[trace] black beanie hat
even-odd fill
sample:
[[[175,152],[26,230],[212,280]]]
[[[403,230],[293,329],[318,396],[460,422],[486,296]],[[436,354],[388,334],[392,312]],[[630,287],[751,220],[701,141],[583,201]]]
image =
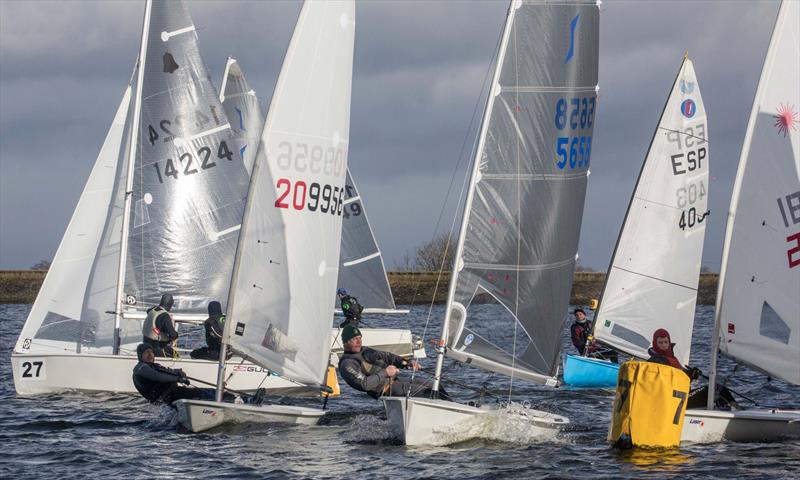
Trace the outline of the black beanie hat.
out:
[[[222,311],[220,302],[216,301],[211,301],[208,305],[208,312],[209,316],[218,315],[222,315]]]
[[[346,325],[342,331],[342,342],[347,343],[351,339],[357,336],[361,336],[362,335],[359,329],[352,325]]]
[[[144,352],[149,349],[152,350],[152,346],[143,343],[138,345],[136,350],[137,352],[137,357],[139,361],[142,361],[142,357]]]

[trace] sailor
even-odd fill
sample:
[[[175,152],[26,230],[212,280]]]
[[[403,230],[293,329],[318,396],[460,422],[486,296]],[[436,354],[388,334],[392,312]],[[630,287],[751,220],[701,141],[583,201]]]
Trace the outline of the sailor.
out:
[[[407,361],[396,355],[362,346],[362,336],[360,331],[356,326],[346,325],[342,331],[342,340],[344,348],[344,353],[339,363],[339,373],[349,386],[363,392],[376,399],[382,396],[410,396],[430,397],[433,393],[428,383],[420,379],[401,378],[399,375],[400,369],[411,369],[415,371],[419,369],[419,364],[414,360]],[[439,394],[440,398],[449,399],[447,393],[440,389]]]
[[[219,360],[221,348],[221,342],[224,329],[225,316],[222,312],[221,305],[218,301],[211,301],[208,305],[208,318],[204,321],[205,337],[207,346],[193,350],[190,354],[191,358],[196,359]],[[230,358],[230,351],[228,357]]]
[[[701,375],[701,371],[695,367],[683,367],[674,354],[674,348],[675,344],[671,342],[670,334],[664,329],[659,329],[654,332],[652,340],[652,345],[648,350],[649,357],[648,361],[672,366],[683,371],[692,379],[696,379]]]
[[[653,333],[652,345],[648,350],[649,357],[648,361],[668,365],[681,370],[688,375],[691,380],[697,380],[702,374],[701,370],[695,367],[682,366],[678,359],[674,356],[674,348],[675,344],[671,342],[670,334],[664,329],[658,329]],[[717,383],[715,401],[716,408],[729,410],[732,408],[738,408],[738,404],[732,392],[725,386]],[[704,408],[707,406],[708,390],[708,385],[695,388],[689,392],[689,398],[687,402],[687,408]]]
[[[575,320],[570,329],[572,343],[578,351],[580,355],[583,355],[587,348],[589,353],[596,349],[596,344],[593,340],[589,341],[593,331],[593,324],[587,317],[585,311],[581,308],[576,308],[573,312]]]
[[[151,308],[147,311],[147,316],[143,324],[142,335],[143,333],[143,343],[151,346],[156,356],[178,358],[178,353],[173,349],[172,344],[178,337],[170,311],[174,303],[173,298],[171,294],[164,294],[161,298],[159,305]]]
[[[138,392],[146,399],[152,403],[164,403],[169,404],[178,399],[197,399],[214,400],[214,389],[186,388],[178,384],[190,385],[190,381],[182,370],[164,367],[154,362],[155,357],[153,347],[144,343],[137,346],[137,356],[139,361],[133,370],[133,383]]]
[[[360,305],[356,297],[347,294],[346,289],[340,287],[337,291],[337,297],[339,298],[342,311],[345,316],[345,321],[340,324],[340,329],[347,325],[352,325],[357,327],[361,319],[361,314],[364,306]]]

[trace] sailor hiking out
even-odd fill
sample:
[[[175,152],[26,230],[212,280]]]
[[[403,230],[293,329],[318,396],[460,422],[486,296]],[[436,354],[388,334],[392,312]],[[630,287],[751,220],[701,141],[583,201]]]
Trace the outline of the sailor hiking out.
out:
[[[173,295],[169,294],[164,294],[161,298],[159,305],[153,307],[148,310],[142,329],[143,339],[143,343],[151,346],[155,355],[159,357],[167,357],[178,358],[178,353],[173,348],[172,344],[178,338],[178,334],[175,328],[173,318],[170,312],[174,303]]]
[[[406,360],[394,354],[362,346],[362,336],[360,331],[356,326],[346,325],[342,332],[342,339],[344,347],[344,353],[339,363],[339,373],[349,386],[355,389],[366,393],[377,400],[382,396],[409,396],[430,397],[433,393],[428,382],[418,378],[412,379],[399,376],[400,369],[408,369],[419,370],[419,364],[414,360]],[[445,399],[449,398],[446,392],[440,388],[439,397]]]
[[[198,348],[194,350],[190,353],[191,358],[196,359],[219,360],[221,348],[221,341],[224,329],[225,316],[222,312],[221,304],[217,301],[211,301],[208,305],[208,318],[204,321],[205,337],[207,346]],[[232,353],[228,352],[227,358],[231,357]]]

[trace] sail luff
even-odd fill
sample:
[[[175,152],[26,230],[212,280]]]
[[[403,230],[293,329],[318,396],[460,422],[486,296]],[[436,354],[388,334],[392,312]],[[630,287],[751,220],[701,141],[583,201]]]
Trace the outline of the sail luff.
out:
[[[455,252],[445,311],[437,354],[437,360],[433,385],[433,390],[438,391],[440,382],[444,356],[450,342],[449,335],[449,327],[459,272],[459,263],[463,263],[461,259],[464,251],[464,247],[470,214],[470,208],[474,199],[475,191],[475,181],[479,173],[481,159],[486,141],[486,137],[496,95],[494,90],[499,86],[499,81],[511,31],[515,12],[514,5],[515,0],[510,1],[500,47],[496,62],[495,70],[490,89],[487,94],[487,99],[482,120],[478,143],[472,165],[469,182],[470,186],[466,196],[459,236]]]
[[[135,163],[140,127],[141,100],[148,42],[152,0],[146,0],[140,47],[136,87],[133,109],[129,150],[128,155],[128,168],[125,195],[125,203],[123,214],[122,231],[118,272],[116,303],[113,353],[118,356],[120,344],[120,330],[122,319],[122,299],[124,290],[126,271],[127,249],[132,198],[131,194],[134,180]]]
[[[600,303],[594,317],[593,334],[598,342],[619,350],[629,355],[636,357],[637,352],[641,356],[640,352],[631,351],[623,347],[621,348],[605,343],[602,338],[597,338],[596,335],[598,324],[598,320],[602,318],[604,311],[604,304],[603,299],[605,298],[608,281],[615,263],[622,238],[637,192],[637,187],[645,170],[650,153],[652,149],[674,90],[684,69],[685,64],[688,59],[688,55],[684,55],[684,58],[680,65],[673,82],[666,97],[664,105],[660,116],[652,135],[648,148],[644,157],[633,189],[631,194],[624,218],[619,231],[606,273],[606,276],[600,298]]]

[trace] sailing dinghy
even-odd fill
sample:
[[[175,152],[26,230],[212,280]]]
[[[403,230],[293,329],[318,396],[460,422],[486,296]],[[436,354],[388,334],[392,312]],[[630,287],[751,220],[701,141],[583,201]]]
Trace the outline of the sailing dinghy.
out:
[[[203,322],[209,300],[226,301],[249,181],[242,159],[233,149],[232,133],[200,55],[196,30],[184,2],[151,0],[146,1],[139,59],[132,81],[125,94],[50,269],[11,355],[16,392],[25,395],[66,390],[136,392],[130,375],[137,361],[134,348],[142,340],[142,324],[147,308],[158,303],[162,293],[173,293],[176,302],[172,312],[177,322]],[[248,391],[261,387],[287,393],[298,386],[242,359],[231,359],[228,370],[231,388]],[[189,376],[211,383],[217,376],[217,362],[180,358],[158,360],[167,367],[183,369]]]
[[[323,392],[330,352],[330,322],[333,315],[332,298],[338,275],[345,176],[349,143],[350,104],[355,24],[355,6],[353,0],[331,1],[309,1],[304,3],[285,57],[262,134],[252,173],[231,282],[221,358],[228,349],[311,391]],[[179,400],[175,402],[180,423],[192,432],[201,432],[226,422],[241,420],[314,424],[325,413],[322,409],[277,405],[245,405],[221,402],[225,388],[225,362],[220,361],[215,401]]]
[[[707,118],[692,62],[687,56],[683,60],[670,92],[640,172],[612,257],[600,303],[594,321],[594,338],[598,343],[639,359],[647,359],[653,331],[666,327],[675,343],[675,355],[684,366],[689,361],[698,285],[707,217],[709,158]],[[609,361],[574,355],[565,355],[563,381],[568,386],[594,388],[611,388],[616,386],[619,366]]]
[[[343,223],[338,286],[346,285],[358,294],[365,307],[364,313],[408,313],[408,310],[396,309],[380,252],[367,219],[362,199],[358,193],[348,167],[345,188],[344,205],[342,211]],[[258,98],[246,79],[240,64],[235,58],[228,57],[219,96],[235,136],[235,144],[249,173],[258,147],[264,119]],[[416,341],[409,329],[372,328],[361,328],[364,345],[403,356],[425,357],[424,347]],[[339,356],[343,353],[339,328],[333,328],[331,332],[332,351]]]
[[[724,243],[716,306],[707,409],[686,410],[681,439],[682,443],[703,443],[724,441],[771,441],[800,436],[800,410],[756,409],[721,411],[714,408],[718,352],[793,385],[800,385],[800,135],[798,131],[800,98],[800,2],[784,1],[780,7],[761,75],[745,137],[733,190]]]
[[[433,390],[438,392],[445,356],[486,370],[541,384],[556,386],[561,334],[566,316],[579,238],[590,158],[597,89],[599,6],[594,0],[559,3],[514,0],[508,10],[494,77],[489,91],[468,190],[439,345]],[[468,439],[452,432],[498,409],[465,405],[437,398],[385,397],[384,402],[390,423],[407,445],[444,444]],[[518,418],[545,437],[554,435],[570,421],[564,416],[525,408]],[[503,315],[496,319],[482,318],[469,306],[488,297],[503,306]]]

